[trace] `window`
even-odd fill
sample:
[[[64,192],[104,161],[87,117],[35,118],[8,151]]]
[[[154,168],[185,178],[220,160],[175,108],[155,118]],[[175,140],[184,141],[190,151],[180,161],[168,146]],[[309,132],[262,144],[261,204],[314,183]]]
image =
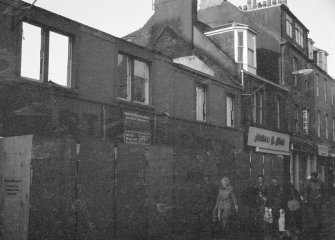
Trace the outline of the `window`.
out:
[[[40,60],[41,48],[41,36],[42,32],[41,28],[36,26],[25,23],[23,23],[22,42],[21,72],[21,76],[26,77],[31,79],[40,80],[41,58]]]
[[[300,128],[299,123],[299,107],[296,103],[294,111],[294,119],[295,133],[299,133]]]
[[[321,137],[321,119],[320,115],[321,115],[320,111],[317,111],[317,136],[320,137]]]
[[[248,46],[248,64],[253,67],[256,67],[256,63],[255,46],[255,37],[253,33],[252,35],[249,31],[248,34],[248,40],[247,38]]]
[[[335,141],[335,118],[333,118],[332,123],[332,131],[333,141]]]
[[[295,35],[296,41],[302,48],[304,44],[303,43],[303,30],[301,26],[297,24],[295,24]]]
[[[259,91],[258,94],[258,103],[259,101],[258,108],[259,124],[263,124],[263,91]]]
[[[334,86],[332,83],[331,90],[331,104],[334,105]]]
[[[257,109],[258,111],[257,106],[257,98],[258,94],[254,94],[253,97],[253,123],[256,123],[257,121]]]
[[[118,77],[119,83],[118,90],[117,94],[118,98],[126,100],[145,104],[149,104],[149,67],[147,63],[138,60],[128,56],[122,54],[118,54]]]
[[[201,86],[197,86],[196,89],[196,120],[201,121],[206,121],[206,95],[205,88]]]
[[[324,51],[318,51],[317,54],[317,65],[325,71],[327,72],[327,57],[328,53]]]
[[[292,64],[293,72],[294,72],[298,70],[298,59],[295,57],[294,56],[292,60]],[[294,86],[297,87],[298,77],[298,75],[296,74],[294,74]]]
[[[319,92],[320,94],[319,87],[319,76],[317,73],[315,76],[316,93],[316,96],[319,97]]]
[[[325,131],[326,137],[327,140],[329,136],[328,127],[328,114],[326,114],[325,117],[325,127],[326,133]]]
[[[243,69],[254,74],[256,74],[256,69],[257,65],[256,58],[256,36],[254,32],[247,30],[236,29],[234,33],[235,35],[235,61],[243,64]]]
[[[234,127],[234,98],[230,96],[227,96],[226,105],[227,103],[227,126],[230,127]]]
[[[308,93],[308,80],[306,78],[305,83],[305,93]]]
[[[327,100],[327,81],[328,80],[324,79],[324,96],[326,102]]]
[[[244,62],[243,53],[244,53],[243,48],[244,50],[243,45],[243,32],[239,31],[238,34],[238,62],[242,62],[242,63]]]
[[[71,39],[67,36],[52,31],[48,31],[39,27],[23,22],[22,27],[22,40],[21,63],[21,76],[27,78],[43,82],[51,81],[62,86],[70,87],[72,50],[71,49]]]
[[[277,124],[277,128],[280,129],[280,100],[279,96],[276,95],[276,100],[275,98],[276,102],[276,110],[277,120],[276,118]]]
[[[286,34],[290,37],[292,37],[292,18],[290,16],[286,15]]]

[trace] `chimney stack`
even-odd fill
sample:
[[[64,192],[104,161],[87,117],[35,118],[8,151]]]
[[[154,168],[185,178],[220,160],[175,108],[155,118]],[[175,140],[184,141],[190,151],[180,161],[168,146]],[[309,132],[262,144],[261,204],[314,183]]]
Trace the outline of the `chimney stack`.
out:
[[[256,9],[257,7],[257,0],[253,0],[253,9]]]
[[[247,7],[249,11],[251,8],[251,0],[248,0],[247,3]]]

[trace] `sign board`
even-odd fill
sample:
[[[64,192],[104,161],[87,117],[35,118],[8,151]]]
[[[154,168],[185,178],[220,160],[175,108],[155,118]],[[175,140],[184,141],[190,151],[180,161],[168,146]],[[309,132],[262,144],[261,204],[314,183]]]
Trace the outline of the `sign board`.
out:
[[[125,131],[124,135],[125,141],[125,143],[132,144],[149,145],[150,143],[150,134],[146,133],[134,132],[129,131]]]
[[[289,135],[263,129],[254,127],[249,127],[248,138],[248,146],[251,146],[256,147],[256,151],[275,154],[282,155],[290,155],[289,149],[290,137]]]
[[[8,197],[17,197],[21,196],[22,188],[22,180],[13,178],[4,178],[3,181],[4,190],[4,194]]]
[[[292,146],[293,147],[292,150],[294,151],[298,151],[307,153],[311,154],[315,154],[315,147],[311,145],[302,143],[293,143]]]
[[[323,156],[328,157],[329,153],[329,147],[325,145],[322,145],[318,144],[317,146],[318,150],[318,154],[319,156]]]
[[[126,112],[128,111],[124,112],[124,123],[125,121],[124,130],[124,142],[127,143],[132,144],[149,145],[151,136],[150,132],[151,128],[150,123],[151,118],[148,116],[134,112]]]
[[[150,116],[146,116],[138,113],[132,112],[124,112],[125,128],[125,130],[131,130],[129,129],[136,131],[150,131]]]
[[[308,124],[308,110],[303,110],[303,132],[304,134],[308,134],[309,133]]]

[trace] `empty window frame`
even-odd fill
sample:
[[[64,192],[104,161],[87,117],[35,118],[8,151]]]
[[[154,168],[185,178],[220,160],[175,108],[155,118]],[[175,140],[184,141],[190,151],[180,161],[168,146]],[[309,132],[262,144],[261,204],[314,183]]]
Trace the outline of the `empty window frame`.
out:
[[[117,97],[124,100],[146,104],[149,104],[149,65],[146,63],[129,56],[118,53],[118,84],[119,82],[118,88]]]
[[[295,24],[295,34],[296,42],[302,47],[304,46],[303,39],[303,31],[302,27],[298,24]]]
[[[197,85],[199,86],[196,86],[196,120],[205,122],[206,120],[206,92],[205,87],[201,86]]]
[[[24,22],[22,23],[22,39],[21,62],[21,76],[27,78],[43,82],[51,81],[59,85],[67,87],[71,87],[71,72],[72,52],[71,48],[72,46],[70,37],[53,31],[47,30],[37,26]]]
[[[319,111],[317,111],[317,136],[320,137],[321,137],[321,112]]]
[[[290,37],[292,37],[292,18],[290,16],[286,15],[286,34]]]
[[[227,126],[230,127],[234,127],[234,98],[231,96],[227,96],[226,100],[227,118]]]

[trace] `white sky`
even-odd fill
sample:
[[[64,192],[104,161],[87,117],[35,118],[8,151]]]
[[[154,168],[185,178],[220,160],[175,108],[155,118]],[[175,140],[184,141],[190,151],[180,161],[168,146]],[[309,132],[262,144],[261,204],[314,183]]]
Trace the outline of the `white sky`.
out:
[[[153,13],[152,0],[38,0],[36,5],[61,15],[98,29],[118,37],[121,37],[143,26]],[[327,51],[329,53],[328,60],[328,72],[334,79],[335,75],[335,31],[333,25],[335,22],[335,0],[288,0],[288,6],[293,13],[310,31],[309,35],[315,42],[315,46]],[[247,0],[227,0],[236,5],[242,5],[246,4]],[[25,0],[30,3],[34,0]]]

